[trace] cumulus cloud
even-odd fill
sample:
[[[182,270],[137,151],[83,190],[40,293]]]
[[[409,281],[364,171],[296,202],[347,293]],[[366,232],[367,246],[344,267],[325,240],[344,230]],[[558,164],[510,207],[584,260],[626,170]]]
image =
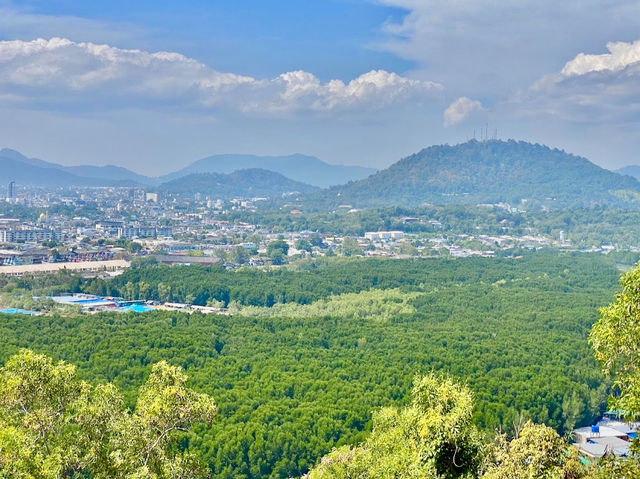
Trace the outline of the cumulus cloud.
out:
[[[583,0],[579,2],[565,2],[553,0],[384,0],[376,0],[381,4],[402,9],[405,13],[393,17],[384,27],[385,38],[377,47],[415,63],[416,74],[445,83],[449,91],[457,91],[468,96],[503,98],[508,91],[530,84],[579,51],[595,49],[614,38],[634,38],[640,27],[640,4],[635,0]]]
[[[611,42],[606,45],[609,53],[599,54],[590,54],[580,53],[566,63],[560,71],[543,77],[533,84],[529,91],[517,97],[514,102],[519,104],[525,114],[535,115],[544,114],[560,119],[583,123],[618,123],[640,120],[640,41],[630,43],[622,42]]]
[[[608,42],[607,47],[609,53],[605,54],[590,54],[580,53],[573,59],[566,63],[561,72],[564,77],[579,75],[584,75],[593,72],[606,71],[617,72],[623,70],[629,66],[634,64],[640,62],[640,40],[631,43],[621,42]]]
[[[466,119],[475,112],[482,111],[483,107],[481,102],[465,97],[460,97],[448,106],[448,108],[443,112],[444,126],[449,127],[458,124]]]
[[[251,114],[273,114],[306,111],[326,112],[359,109],[379,108],[413,99],[432,97],[443,88],[437,83],[412,79],[382,70],[373,70],[346,83],[340,80],[321,81],[311,73],[300,71],[287,72],[271,79],[257,79],[249,76],[217,71],[196,60],[174,52],[150,52],[122,49],[107,45],[73,41],[63,38],[29,40],[0,41],[0,96],[31,104],[106,105],[173,104],[183,107],[211,109],[222,109]]]

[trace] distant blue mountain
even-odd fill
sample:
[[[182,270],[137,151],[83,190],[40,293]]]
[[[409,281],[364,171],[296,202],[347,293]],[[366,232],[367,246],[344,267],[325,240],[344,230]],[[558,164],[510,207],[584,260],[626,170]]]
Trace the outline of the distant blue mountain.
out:
[[[236,171],[256,168],[276,172],[288,178],[299,182],[321,187],[337,185],[365,178],[377,171],[375,169],[358,166],[348,166],[328,164],[315,157],[301,154],[295,154],[283,156],[266,156],[235,154],[224,154],[203,158],[180,170],[160,178],[163,183],[177,178],[196,173],[230,173]]]
[[[29,158],[14,150],[7,148],[0,150],[0,163],[3,167],[2,171],[12,180],[22,183],[44,186],[103,186],[120,185],[124,186],[140,184],[150,184],[151,180],[145,176],[139,175],[125,168],[114,166],[72,166],[68,167],[34,158]]]
[[[81,185],[88,185],[91,183],[89,179],[80,178],[61,170],[54,168],[42,167],[24,163],[7,157],[0,156],[0,183],[5,184],[11,181],[15,181],[20,184],[26,184],[49,187]],[[0,191],[2,191],[2,186],[0,186]]]
[[[639,180],[640,180],[640,166],[638,165],[631,165],[615,170],[616,173],[624,175],[630,176]]]
[[[105,178],[111,180],[134,182],[141,184],[148,184],[152,183],[151,179],[145,176],[140,175],[125,168],[112,165],[100,166],[82,165],[80,166],[75,166],[63,167],[64,171],[66,171],[80,177],[93,178]]]
[[[212,156],[199,160],[176,172],[160,177],[150,177],[138,174],[126,168],[111,165],[103,166],[82,165],[78,166],[66,166],[33,158],[29,158],[17,151],[6,148],[0,151],[0,158],[14,161],[12,173],[17,181],[25,182],[22,178],[38,183],[44,185],[111,185],[115,184],[156,186],[188,175],[200,173],[221,173],[226,174],[241,170],[258,168],[278,173],[294,181],[320,187],[342,184],[347,182],[365,178],[377,170],[356,166],[331,165],[311,156],[299,154],[283,156],[265,156],[229,154]],[[68,175],[51,174],[49,178],[35,170],[30,175],[27,167],[58,170]]]

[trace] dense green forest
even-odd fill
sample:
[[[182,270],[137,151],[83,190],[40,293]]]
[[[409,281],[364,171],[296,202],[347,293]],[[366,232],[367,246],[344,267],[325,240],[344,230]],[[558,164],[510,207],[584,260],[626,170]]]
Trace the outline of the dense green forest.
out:
[[[2,290],[13,295],[30,288],[30,293],[67,289],[206,303],[212,299],[232,302],[239,312],[230,317],[172,312],[47,315],[42,317],[0,316],[0,362],[24,347],[77,364],[79,377],[94,382],[112,381],[122,389],[131,407],[152,363],[163,360],[185,369],[195,390],[212,395],[220,409],[212,426],[198,426],[185,442],[207,462],[216,478],[290,477],[304,473],[335,446],[361,442],[370,431],[372,411],[382,406],[407,404],[414,376],[432,371],[446,372],[466,382],[477,393],[472,422],[488,435],[498,426],[510,431],[514,423],[527,419],[545,423],[564,433],[575,425],[591,422],[605,407],[608,388],[586,340],[599,308],[608,303],[617,284],[618,273],[610,259],[595,255],[536,253],[517,259],[336,260],[307,262],[293,269],[227,271],[213,267],[169,267],[143,263],[111,281],[84,280],[66,275],[44,279],[5,280]],[[266,309],[275,305],[275,314],[252,318],[250,306]],[[387,316],[376,302],[400,305]],[[364,315],[357,314],[364,301],[375,305]]]

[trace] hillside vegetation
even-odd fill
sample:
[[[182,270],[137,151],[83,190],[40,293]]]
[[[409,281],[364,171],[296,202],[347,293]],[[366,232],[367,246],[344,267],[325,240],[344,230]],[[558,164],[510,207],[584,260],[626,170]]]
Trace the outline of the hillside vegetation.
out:
[[[158,189],[162,192],[191,197],[196,193],[213,198],[227,199],[236,198],[269,197],[280,197],[284,194],[293,192],[308,193],[318,190],[318,188],[286,178],[278,173],[262,169],[246,169],[232,172],[228,174],[212,173],[206,173],[192,174],[172,180],[161,185]]]
[[[309,155],[296,154],[281,156],[266,156],[243,154],[221,154],[204,158],[196,161],[182,169],[156,179],[164,182],[195,173],[221,173],[225,174],[244,169],[266,169],[280,174],[299,182],[321,187],[326,187],[364,178],[376,171],[375,169],[359,166],[350,166],[329,164]]]
[[[506,202],[516,206],[557,208],[571,206],[622,205],[636,207],[640,206],[640,184],[636,179],[603,169],[583,158],[541,145],[514,141],[492,141],[480,142],[473,140],[456,146],[443,145],[426,148],[365,179],[318,193],[307,200],[310,207],[320,209],[346,204],[356,207],[420,205],[426,203],[439,204],[469,204]]]

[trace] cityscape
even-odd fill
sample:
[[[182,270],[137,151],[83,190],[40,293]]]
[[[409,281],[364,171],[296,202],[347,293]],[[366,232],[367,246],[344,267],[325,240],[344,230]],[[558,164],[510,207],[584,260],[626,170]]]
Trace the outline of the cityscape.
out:
[[[455,0],[202,1],[0,0],[0,479],[640,479],[640,3],[628,0],[593,2]]]
[[[193,199],[162,195],[137,188],[98,187],[45,191],[39,188],[18,187],[12,180],[7,187],[6,203],[43,212],[35,219],[0,217],[0,241],[4,246],[0,253],[0,264],[7,266],[26,266],[22,269],[0,268],[0,273],[12,274],[16,271],[29,272],[28,265],[99,261],[149,256],[166,263],[192,263],[213,264],[219,262],[226,267],[277,265],[267,253],[269,243],[280,240],[287,244],[286,258],[330,255],[389,257],[470,256],[493,257],[499,251],[508,252],[518,248],[534,249],[546,247],[602,253],[613,251],[616,247],[608,243],[579,248],[568,239],[564,231],[549,236],[533,232],[521,235],[508,234],[508,228],[504,227],[504,234],[467,234],[461,231],[442,234],[442,225],[438,220],[427,217],[398,217],[398,224],[408,226],[408,231],[366,231],[356,235],[345,235],[334,232],[303,231],[289,231],[263,224],[230,220],[234,213],[255,212],[266,198],[208,198],[196,193]],[[513,209],[507,204],[483,205],[508,212]],[[301,215],[302,211],[284,205],[284,214]],[[340,208],[345,215],[358,213],[348,205]],[[423,233],[411,233],[417,223],[425,226]],[[65,211],[86,211],[88,216],[73,216]],[[45,212],[60,207],[60,212],[51,214]]]

